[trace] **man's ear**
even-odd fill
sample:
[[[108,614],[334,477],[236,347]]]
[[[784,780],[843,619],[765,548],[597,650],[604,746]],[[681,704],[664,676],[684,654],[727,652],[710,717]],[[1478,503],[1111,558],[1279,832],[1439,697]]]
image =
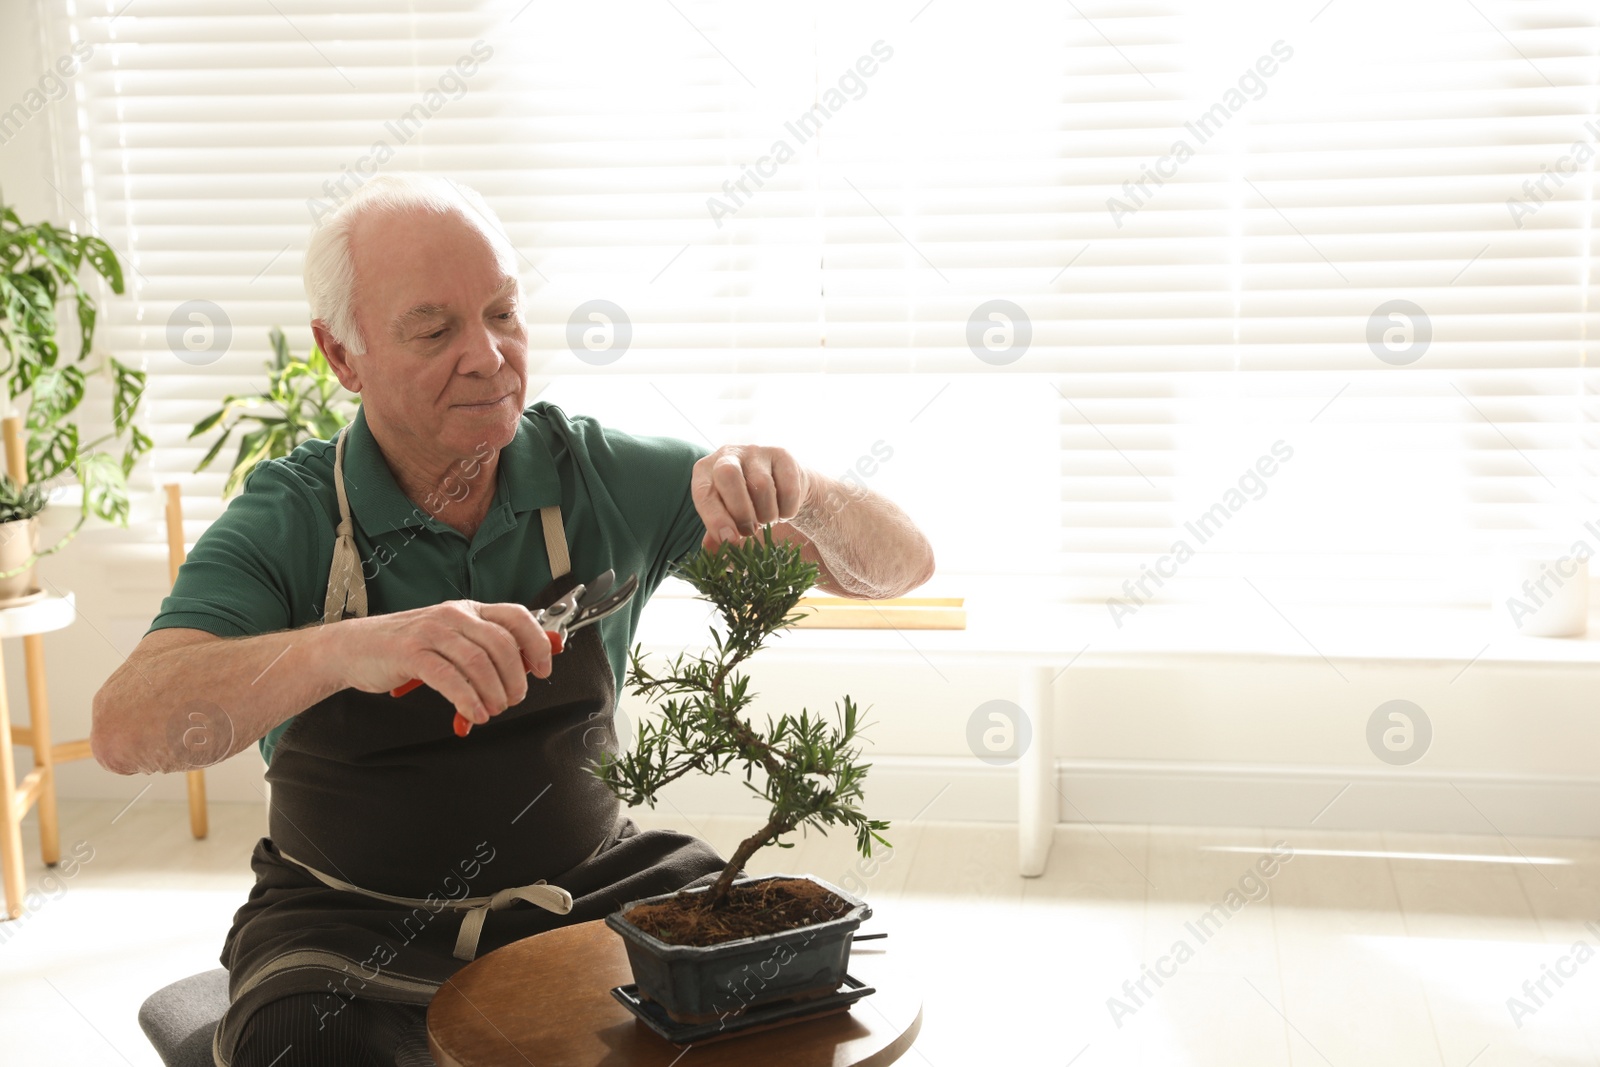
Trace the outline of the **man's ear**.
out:
[[[332,336],[324,320],[317,319],[311,323],[316,342],[343,387],[350,392],[359,394],[361,387],[359,375],[351,363],[349,350]]]

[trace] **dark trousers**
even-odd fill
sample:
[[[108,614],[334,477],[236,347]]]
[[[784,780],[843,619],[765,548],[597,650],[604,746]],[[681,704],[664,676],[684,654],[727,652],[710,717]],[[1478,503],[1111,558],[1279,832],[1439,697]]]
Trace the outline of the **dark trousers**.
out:
[[[324,994],[292,995],[266,1005],[246,1020],[231,1067],[434,1067],[425,1038],[426,1007],[359,999],[344,1001],[334,998],[334,1012],[329,1010],[330,998]]]

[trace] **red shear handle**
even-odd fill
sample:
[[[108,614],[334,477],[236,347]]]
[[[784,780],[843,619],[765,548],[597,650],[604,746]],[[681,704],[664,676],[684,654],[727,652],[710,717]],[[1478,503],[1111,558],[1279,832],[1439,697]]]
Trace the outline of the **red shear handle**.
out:
[[[454,720],[454,731],[458,737],[465,737],[471,728],[472,722],[457,711]],[[412,679],[390,691],[392,697],[401,697],[415,690],[423,684],[419,679]],[[562,653],[564,646],[563,637],[559,632],[545,631],[551,647],[552,655]],[[531,673],[531,668],[523,656],[523,666]]]

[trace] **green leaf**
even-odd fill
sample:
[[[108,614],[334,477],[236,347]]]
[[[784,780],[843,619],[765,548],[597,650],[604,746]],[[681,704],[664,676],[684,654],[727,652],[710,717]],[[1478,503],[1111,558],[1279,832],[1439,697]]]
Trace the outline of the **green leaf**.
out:
[[[316,415],[313,426],[317,437],[323,439],[332,439],[338,434],[347,421],[330,410],[322,410]]]
[[[114,374],[113,407],[113,420],[116,431],[120,434],[129,426],[141,400],[148,378],[144,371],[131,368],[112,358],[110,362]]]
[[[59,368],[46,368],[37,375],[32,384],[30,404],[25,424],[30,431],[40,431],[54,425],[76,408],[83,399],[85,386],[84,374],[75,366],[70,365]]]
[[[259,463],[268,457],[271,445],[270,436],[270,428],[265,427],[242,436],[234,467],[224,485],[224,497],[230,496],[241,488],[244,480]]]
[[[40,309],[49,311],[53,319],[55,305],[60,286],[60,278],[49,266],[42,265],[31,268],[16,277],[26,277],[32,279],[43,294],[42,303],[38,301]]]
[[[192,428],[188,435],[189,440],[208,431],[217,425],[227,413],[228,408],[222,408],[205,417]]]
[[[121,466],[124,477],[131,476],[132,471],[139,457],[149,451],[153,446],[153,440],[136,426],[132,428],[128,447],[124,454]]]
[[[71,285],[75,279],[81,254],[76,241],[71,234],[56,230],[50,223],[39,223],[35,230],[32,245],[43,258],[53,267],[58,277]]]
[[[97,308],[91,296],[86,292],[78,291],[76,304],[78,321],[80,326],[81,344],[78,358],[81,360],[89,355],[91,351],[97,316]]]
[[[84,257],[99,274],[106,279],[113,292],[120,295],[124,292],[124,284],[121,266],[116,255],[109,244],[95,236],[83,236],[80,240]]]
[[[18,291],[23,301],[14,317],[30,319],[37,324],[54,326],[54,285],[46,271],[42,280],[38,270],[11,274],[9,280]]]
[[[46,433],[30,434],[27,444],[29,481],[46,482],[63,471],[72,469],[78,455],[79,433],[77,425],[70,422],[53,427]]]
[[[11,390],[14,395],[18,395],[30,389],[37,374],[42,370],[52,366],[56,363],[57,348],[54,341],[48,338],[30,338],[30,345],[19,354],[23,357],[15,371]]]
[[[269,342],[274,354],[273,366],[280,371],[284,370],[290,359],[290,354],[285,336],[281,328],[274,326],[269,330]]]
[[[124,471],[116,459],[104,453],[92,453],[79,459],[78,474],[84,488],[84,511],[120,526],[126,526],[129,518],[129,502]]]
[[[214,443],[199,463],[194,469],[195,474],[201,472],[212,462],[226,443],[232,436],[239,423],[235,422],[227,427]]]

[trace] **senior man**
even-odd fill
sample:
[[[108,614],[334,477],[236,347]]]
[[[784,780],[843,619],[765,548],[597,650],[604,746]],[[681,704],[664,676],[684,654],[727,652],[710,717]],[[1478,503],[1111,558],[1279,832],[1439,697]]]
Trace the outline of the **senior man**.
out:
[[[333,440],[315,440],[258,467],[222,516],[201,536],[144,640],[96,696],[91,744],[97,760],[117,773],[180,771],[259,742],[272,786],[269,831],[251,857],[257,883],[224,942],[231,1005],[213,1043],[221,1067],[430,1062],[421,1036],[426,1004],[438,985],[474,955],[557,926],[601,917],[628,900],[710,880],[724,861],[690,835],[637,829],[586,766],[598,753],[596,723],[608,724],[641,608],[674,562],[769,524],[819,566],[819,586],[852,597],[893,597],[927,580],[934,567],[931,547],[890,501],[803,468],[782,448],[728,445],[710,452],[677,440],[626,435],[542,402],[526,407],[527,338],[514,252],[500,224],[475,192],[437,179],[376,178],[321,223],[307,250],[305,279],[316,338],[343,385],[363,398],[357,419]],[[531,612],[609,568],[642,582],[630,608],[574,635],[558,658]],[[199,761],[179,740],[196,708],[210,715],[226,750]],[[388,693],[413,677],[426,685],[398,699]],[[465,738],[451,728],[456,712],[476,725]]]

